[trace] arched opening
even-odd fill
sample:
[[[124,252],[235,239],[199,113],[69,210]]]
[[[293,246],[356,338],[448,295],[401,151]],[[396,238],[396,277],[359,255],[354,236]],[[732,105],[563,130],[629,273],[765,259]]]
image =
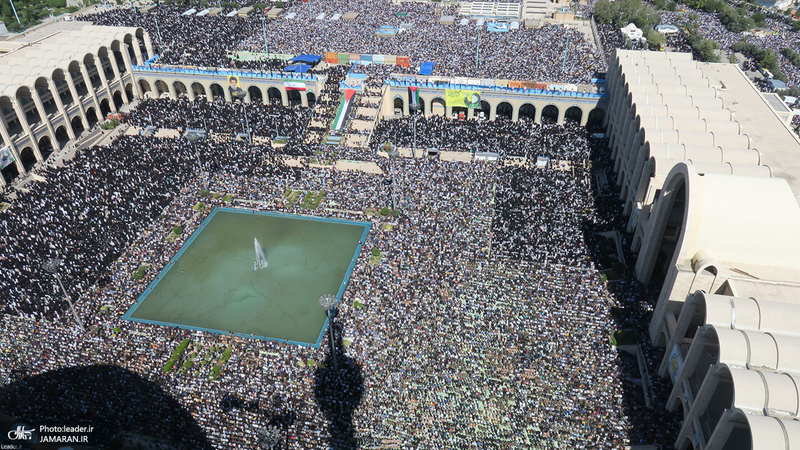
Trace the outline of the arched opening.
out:
[[[12,163],[2,169],[2,175],[6,183],[10,183],[19,176],[19,171],[15,163]]]
[[[278,88],[274,87],[270,87],[267,92],[268,98],[268,102],[271,104],[281,104],[282,102],[282,97],[281,92]]]
[[[89,128],[91,128],[100,120],[94,107],[91,107],[86,110],[86,114],[88,122]]]
[[[37,161],[33,149],[30,147],[25,147],[20,153],[20,161],[27,172],[33,168]]]
[[[466,107],[454,106],[451,111],[452,118],[456,118],[462,120],[467,118],[468,116],[468,111]]]
[[[108,116],[112,111],[110,107],[109,102],[108,100],[104,98],[100,102],[100,106],[102,119],[104,119],[108,117]]]
[[[709,375],[718,376],[718,382],[712,393],[707,406],[699,418],[704,430],[708,430],[708,434],[704,435],[707,441],[718,425],[726,410],[733,407],[734,393],[734,386],[733,379],[730,372],[726,369],[720,369],[712,368]],[[716,373],[712,372],[720,371]]]
[[[513,115],[513,109],[512,105],[508,102],[502,102],[496,106],[496,118],[505,117],[503,118],[511,119]]]
[[[132,85],[131,83],[127,83],[126,85],[125,83],[125,92],[128,99],[134,99],[134,95]]]
[[[11,99],[6,96],[0,97],[0,111],[5,119],[7,131],[12,137],[24,131],[15,110],[13,107]]]
[[[525,118],[526,120],[535,121],[536,109],[532,104],[526,103],[520,107],[519,112],[519,119]]]
[[[151,87],[148,81],[147,81],[143,79],[139,80],[140,91],[141,91],[143,95],[152,91]]]
[[[35,106],[30,89],[26,86],[22,86],[17,89],[16,96],[21,108],[23,111],[28,124],[32,129],[42,120]]]
[[[261,89],[256,86],[250,86],[247,91],[249,96],[250,102],[257,103],[263,103],[263,97]]]
[[[191,87],[194,99],[197,99],[202,96],[206,96],[206,92],[205,88],[202,84],[198,82],[191,83]]]
[[[491,105],[486,101],[482,100],[480,109],[476,109],[475,111],[475,115],[480,118],[484,118],[487,119],[491,117]]]
[[[111,49],[113,54],[114,59],[116,62],[118,70],[120,74],[125,74],[127,69],[126,70],[123,54],[121,53],[122,49],[122,45],[119,40],[114,40],[111,45]],[[130,39],[130,35],[128,33],[125,37],[125,39]],[[135,55],[131,57],[131,61],[135,61]]]
[[[210,87],[211,92],[213,101],[224,101],[225,99],[225,94],[223,89],[220,85],[216,83],[212,83]]]
[[[658,252],[656,256],[650,281],[653,285],[658,286],[662,285],[669,271],[672,259],[683,229],[686,201],[686,191],[685,180],[681,179],[677,186],[668,193],[662,193],[660,200],[666,202],[667,214],[663,232],[658,245]]]
[[[393,99],[393,108],[392,113],[396,115],[403,115],[404,107],[404,103],[403,99],[399,96],[398,96]]]
[[[66,109],[69,109],[72,105],[74,101],[72,94],[70,90],[63,69],[57,69],[53,71],[52,79],[57,89],[59,97],[62,103]]]
[[[52,142],[49,136],[43,136],[38,140],[38,145],[42,158],[46,160],[53,151],[53,147]]]
[[[290,105],[298,105],[302,103],[301,95],[299,91],[295,90],[289,90],[288,92],[287,90],[287,95],[288,101]]]
[[[588,115],[586,127],[591,130],[594,131],[601,129],[604,118],[605,112],[602,108],[594,108]]]
[[[34,86],[44,108],[45,114],[49,116],[58,113],[58,108],[56,104],[54,96],[50,89],[47,79],[43,77],[39,77],[35,82]]]
[[[439,97],[437,97],[432,100],[431,105],[431,115],[437,115],[444,116],[446,113],[446,101]]]
[[[69,141],[69,136],[66,127],[62,125],[55,129],[55,134],[56,140],[61,148]]]
[[[542,123],[548,123],[552,124],[557,123],[559,114],[559,109],[554,105],[548,105],[543,108],[542,113]]]
[[[164,81],[160,80],[156,80],[154,84],[155,84],[155,88],[157,96],[160,97],[165,93],[169,94],[169,89],[167,85]]]
[[[84,58],[84,64],[89,75],[91,87],[94,89],[100,88],[102,84],[100,78],[97,66],[96,61],[93,55],[87,54]]]
[[[187,89],[184,83],[180,81],[175,81],[174,83],[173,81],[173,86],[174,94],[176,98],[183,95],[187,95]]]
[[[88,94],[88,88],[83,76],[82,72],[80,68],[80,64],[76,61],[72,61],[69,66],[68,71],[73,81],[74,86],[79,97],[83,97]]]
[[[83,132],[85,129],[80,116],[76,116],[71,119],[71,125],[73,132],[76,136],[80,136]]]
[[[114,91],[112,98],[117,109],[121,108],[124,104],[124,101],[122,95],[120,91]]]
[[[576,106],[572,106],[565,111],[565,118],[564,116],[565,121],[573,121],[580,125],[583,113],[583,112],[580,108]]]
[[[115,76],[107,47],[100,47],[98,51],[98,58],[97,58],[106,80],[110,82],[115,79]]]
[[[311,107],[315,104],[316,100],[316,95],[312,92],[307,92],[306,97],[307,95],[307,102],[309,106],[310,107]]]

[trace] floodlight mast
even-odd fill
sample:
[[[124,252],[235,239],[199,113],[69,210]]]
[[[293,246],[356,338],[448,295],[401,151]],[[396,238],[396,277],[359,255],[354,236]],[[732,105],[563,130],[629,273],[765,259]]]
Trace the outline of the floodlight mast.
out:
[[[75,311],[74,306],[61,281],[58,269],[62,261],[59,259],[50,259],[43,263],[42,264],[42,268],[46,271],[54,275],[62,292],[79,327],[82,332],[86,332],[84,325]]]
[[[337,302],[337,298],[330,294],[324,294],[319,299],[319,305],[324,309],[325,309],[328,317],[329,337],[331,354],[333,359],[334,367],[338,367],[334,341],[333,324],[331,313],[331,310],[334,309]]]

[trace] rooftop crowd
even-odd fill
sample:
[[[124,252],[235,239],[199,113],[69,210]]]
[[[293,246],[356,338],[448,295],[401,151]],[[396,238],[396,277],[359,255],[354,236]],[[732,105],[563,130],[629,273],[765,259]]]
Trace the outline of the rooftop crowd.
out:
[[[145,28],[159,49],[160,63],[216,67],[253,67],[253,63],[240,63],[229,58],[232,50],[264,52],[265,38],[270,53],[323,55],[327,52],[340,52],[408,56],[416,69],[424,61],[437,62],[435,75],[561,82],[586,83],[603,67],[600,54],[581,32],[547,24],[535,29],[519,29],[504,33],[478,31],[474,23],[465,26],[439,23],[442,14],[456,14],[453,6],[437,15],[434,5],[419,3],[395,4],[387,1],[355,0],[337,0],[333,1],[299,3],[286,9],[283,17],[268,20],[262,29],[261,17],[181,16],[188,7],[162,6],[144,15],[132,9],[115,9],[84,16],[82,20],[89,20],[99,25],[136,26]],[[385,25],[398,27],[402,24],[413,24],[411,29],[392,37],[376,36],[378,28]],[[349,11],[360,12],[355,21],[329,20],[336,13],[342,14]],[[273,61],[262,64],[260,70],[275,70]],[[316,20],[316,15],[326,13],[325,20]],[[294,18],[285,18],[290,13],[295,13]]]

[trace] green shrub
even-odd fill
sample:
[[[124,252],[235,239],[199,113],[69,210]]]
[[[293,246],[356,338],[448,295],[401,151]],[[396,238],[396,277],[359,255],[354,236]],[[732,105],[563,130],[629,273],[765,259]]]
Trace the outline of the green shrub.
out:
[[[167,361],[163,368],[163,373],[167,373],[172,370],[173,367],[176,361],[171,359]]]
[[[116,334],[120,334],[122,331],[123,330],[119,327],[115,327],[111,330]]]
[[[187,370],[192,368],[194,364],[193,365],[193,361],[189,360],[188,360],[186,361],[185,361],[182,367],[183,367],[183,369]]]
[[[232,201],[232,196],[230,194],[226,194],[222,199],[222,201],[228,203]]]
[[[209,189],[205,189],[205,188],[198,191],[198,196],[203,197],[208,197],[210,194],[211,193]]]
[[[176,235],[181,235],[183,231],[183,228],[179,226],[175,226],[172,230],[172,233]]]
[[[356,300],[353,303],[353,307],[358,310],[360,310],[365,306],[360,301]]]
[[[381,255],[381,253],[377,248],[373,248],[372,251],[372,256],[376,256],[376,257]]]
[[[135,270],[133,274],[133,278],[136,280],[140,280],[144,278],[146,273],[142,268],[139,268]]]
[[[232,354],[232,349],[230,348],[226,348],[226,349],[223,353],[222,359],[220,360],[220,364],[223,364],[227,362],[230,358]]]
[[[600,277],[600,281],[605,284],[608,280],[608,278],[606,274],[601,274]]]
[[[190,343],[190,339],[186,338],[187,339],[182,340],[175,349],[174,351],[171,359],[178,360],[184,352],[189,345]]]
[[[279,1],[276,2],[275,5],[276,8],[283,8],[284,6],[284,2],[279,0]]]
[[[383,207],[380,211],[380,215],[384,217],[388,216],[391,210],[387,207]]]
[[[211,370],[210,378],[213,379],[218,379],[222,369],[223,368],[219,365],[215,365]]]

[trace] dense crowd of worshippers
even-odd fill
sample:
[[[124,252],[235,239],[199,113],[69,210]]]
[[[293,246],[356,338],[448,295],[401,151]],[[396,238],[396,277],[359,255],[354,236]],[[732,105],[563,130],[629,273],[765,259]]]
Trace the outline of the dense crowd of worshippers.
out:
[[[309,125],[314,109],[299,106],[284,106],[274,103],[266,104],[256,101],[246,103],[217,101],[209,102],[203,95],[192,101],[181,95],[177,100],[166,98],[150,98],[139,102],[137,108],[125,117],[126,122],[138,127],[154,126],[158,129],[172,129],[181,132],[191,129],[196,130],[204,130],[208,133],[227,134],[233,135],[247,134],[247,127],[251,132],[252,136],[265,138],[270,141],[279,136],[301,136]],[[290,139],[282,150],[282,154],[301,155],[308,150],[296,139]]]
[[[398,4],[365,0],[332,1],[299,3],[286,9],[283,17],[268,19],[262,27],[262,11],[252,17],[196,16],[181,15],[189,6],[162,6],[144,15],[132,9],[115,9],[84,16],[82,20],[89,20],[99,25],[136,26],[145,28],[158,48],[159,63],[211,67],[235,67],[274,70],[280,65],[273,59],[263,64],[242,62],[230,59],[233,50],[290,54],[311,54],[322,55],[326,52],[340,52],[408,56],[415,70],[424,61],[437,62],[435,75],[586,83],[604,68],[601,55],[581,32],[554,25],[547,24],[535,29],[519,29],[504,33],[479,31],[474,22],[465,26],[439,23],[441,15],[436,13],[436,6],[424,3],[408,3]],[[376,36],[378,28],[385,25],[399,27],[403,24],[412,24],[411,29],[389,38]],[[329,20],[335,13],[360,12],[355,20]],[[449,7],[441,14],[455,14],[455,7]],[[316,15],[326,13],[325,20],[315,20]],[[292,12],[296,14],[293,18],[286,18]]]
[[[382,174],[284,166],[284,158],[269,146],[250,146],[215,132],[197,146],[184,139],[124,136],[106,145],[82,151],[62,168],[42,171],[43,179],[8,200],[15,215],[3,222],[2,291],[15,293],[5,301],[0,345],[13,351],[0,354],[0,378],[18,380],[77,365],[110,364],[135,372],[154,383],[192,414],[206,438],[163,434],[185,448],[205,448],[204,438],[215,448],[253,449],[263,424],[281,416],[297,418],[281,422],[282,448],[307,449],[391,445],[413,449],[482,447],[614,449],[629,444],[662,442],[674,434],[675,420],[658,405],[652,410],[638,409],[636,374],[608,344],[608,335],[619,323],[610,311],[628,301],[635,322],[646,323],[646,297],[611,297],[599,278],[596,251],[586,246],[585,223],[610,224],[594,200],[583,163],[589,158],[589,141],[578,126],[520,124],[483,122],[488,148],[507,142],[504,133],[517,132],[535,154],[567,160],[571,166],[511,167],[495,162],[449,162],[432,159],[398,159],[395,186],[387,185]],[[352,394],[343,399],[337,389],[318,388],[322,371],[309,368],[308,362],[328,360],[327,340],[320,349],[129,322],[119,319],[214,207],[231,204],[267,210],[375,222],[336,315],[337,337],[353,343],[339,350],[348,370],[329,374]],[[217,381],[202,373],[161,372],[177,343],[188,336],[194,348],[225,345],[234,351]],[[145,435],[162,432],[161,415],[118,414],[138,404],[126,401],[125,388],[109,392],[120,408],[102,419],[116,430]],[[89,333],[77,331],[50,275],[40,270],[40,260],[62,258],[61,276]],[[171,118],[170,111],[194,107],[192,101],[148,101],[132,116],[143,122],[165,120],[160,126],[189,126]],[[286,188],[325,191],[324,203],[313,212],[284,202]],[[39,414],[58,415],[47,405],[13,400],[3,412],[30,421]],[[432,118],[428,138],[468,134],[473,124]],[[93,406],[89,394],[74,393],[76,407],[63,409],[58,416],[80,421]],[[394,187],[401,215],[397,220],[354,213],[387,206]],[[211,105],[204,112],[207,123],[223,123],[230,112],[225,105]],[[383,253],[380,264],[370,265],[366,255],[375,247]],[[174,243],[164,239],[177,224],[186,230]],[[145,262],[153,266],[141,281],[131,275]],[[205,182],[211,191],[232,197],[199,197]],[[333,404],[340,417],[353,418],[329,424]],[[86,383],[76,383],[75,389],[103,389]],[[210,207],[199,211],[192,207],[200,200]],[[616,205],[613,192],[600,199]],[[389,161],[374,158],[386,173]],[[390,231],[380,225],[388,220],[396,225]],[[123,376],[122,388],[134,383]],[[458,131],[448,135],[448,124]]]
[[[502,156],[533,157],[541,156],[559,160],[582,161],[586,158],[582,153],[580,144],[586,144],[585,130],[574,121],[566,120],[563,126],[552,123],[539,124],[528,118],[514,122],[507,118],[501,117],[493,121],[481,120],[472,120],[458,121],[436,115],[430,117],[420,116],[407,116],[378,122],[373,132],[370,148],[376,152],[384,143],[389,142],[397,147],[410,148],[416,144],[417,148],[424,149],[432,147],[442,150],[497,153]]]

